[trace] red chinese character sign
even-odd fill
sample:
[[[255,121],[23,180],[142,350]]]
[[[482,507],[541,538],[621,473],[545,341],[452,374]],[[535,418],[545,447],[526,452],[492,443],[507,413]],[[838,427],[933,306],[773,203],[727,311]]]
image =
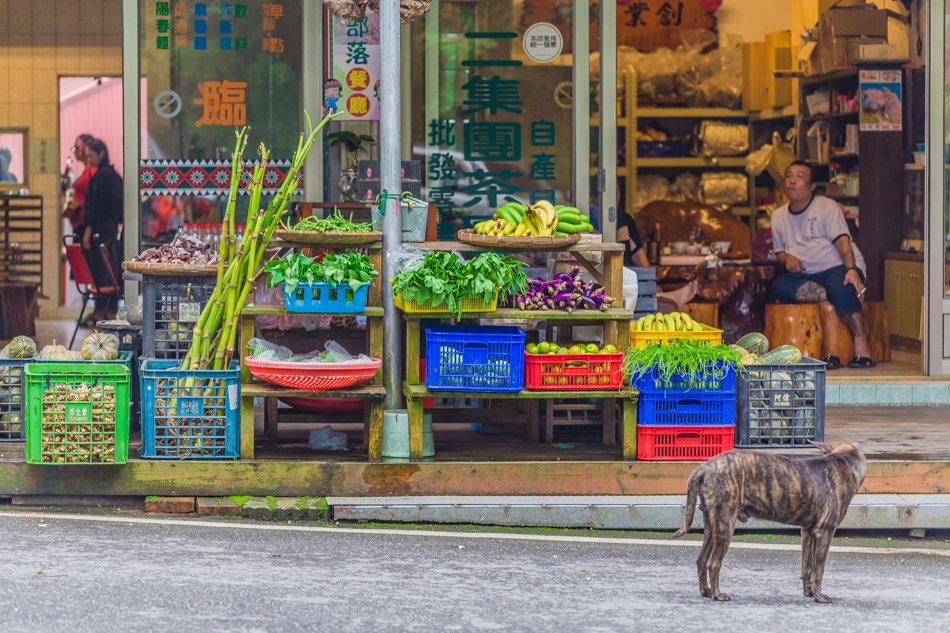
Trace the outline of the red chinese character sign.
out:
[[[379,41],[379,18],[374,12],[367,11],[364,19],[360,21],[343,20],[328,12],[327,55],[328,64],[324,86],[324,109],[343,111],[340,120],[380,120],[380,69],[381,61]]]

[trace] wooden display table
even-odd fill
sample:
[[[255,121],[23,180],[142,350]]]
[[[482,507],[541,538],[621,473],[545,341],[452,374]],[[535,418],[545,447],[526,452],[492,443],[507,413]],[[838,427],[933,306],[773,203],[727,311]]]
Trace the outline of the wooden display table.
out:
[[[604,445],[616,444],[615,421],[616,400],[622,400],[622,454],[625,459],[634,459],[636,454],[636,403],[638,391],[630,387],[614,391],[522,391],[514,393],[463,391],[429,391],[420,381],[420,346],[422,339],[420,319],[451,319],[449,314],[403,314],[406,330],[404,395],[407,401],[409,425],[410,461],[422,460],[423,444],[423,400],[434,397],[486,399],[528,399],[532,401],[528,433],[535,437],[538,431],[537,404],[545,400],[562,399],[569,400],[600,399],[603,403],[604,425]],[[463,313],[461,321],[486,319],[503,320],[546,320],[565,325],[576,323],[587,325],[602,324],[604,329],[603,344],[614,344],[619,351],[629,349],[629,324],[633,315],[631,310],[616,308],[604,311],[531,311],[501,308],[493,312]],[[622,273],[623,245],[616,243],[581,243],[559,250],[570,254],[575,262],[586,270],[622,305],[623,298]],[[412,245],[422,250],[439,251],[484,252],[493,249],[457,242],[431,242]],[[602,263],[597,265],[589,255],[602,253]]]
[[[254,446],[255,420],[254,397],[263,397],[268,406],[280,398],[363,398],[364,443],[368,448],[369,459],[378,461],[381,457],[383,412],[386,391],[382,384],[382,370],[369,383],[347,389],[312,391],[281,387],[255,381],[243,360],[249,354],[248,343],[255,335],[255,316],[366,316],[366,354],[373,358],[383,358],[383,309],[381,305],[381,283],[378,275],[370,284],[366,307],[362,313],[287,313],[283,305],[247,305],[242,312],[240,321],[241,365],[241,459],[254,458]],[[326,243],[297,243],[286,240],[273,240],[271,246],[342,250],[366,250],[373,266],[378,272],[382,273],[382,242],[377,242],[355,246],[340,246],[328,238]],[[279,420],[278,415],[265,415],[265,435],[272,441],[277,441]]]

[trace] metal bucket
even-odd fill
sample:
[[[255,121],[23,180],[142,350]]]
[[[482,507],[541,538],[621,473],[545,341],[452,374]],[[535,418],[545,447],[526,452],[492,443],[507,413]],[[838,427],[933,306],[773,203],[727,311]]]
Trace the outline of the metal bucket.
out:
[[[410,453],[409,434],[409,424],[407,410],[390,410],[384,412],[382,446],[381,452],[382,462],[405,462],[409,460]],[[426,412],[423,416],[423,458],[432,458],[435,454],[435,450],[432,429],[432,415]]]
[[[405,195],[400,201],[399,209],[401,214],[401,234],[403,242],[424,242],[425,238],[428,220],[428,203]],[[383,218],[378,202],[371,207],[373,231],[383,231]]]

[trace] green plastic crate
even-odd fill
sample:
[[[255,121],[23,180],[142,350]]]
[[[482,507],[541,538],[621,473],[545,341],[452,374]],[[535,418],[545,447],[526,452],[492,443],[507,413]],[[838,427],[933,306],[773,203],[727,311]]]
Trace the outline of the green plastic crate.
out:
[[[120,364],[32,363],[25,368],[26,398],[26,455],[28,463],[50,465],[97,464],[121,464],[128,462],[130,394],[130,373],[128,368]]]

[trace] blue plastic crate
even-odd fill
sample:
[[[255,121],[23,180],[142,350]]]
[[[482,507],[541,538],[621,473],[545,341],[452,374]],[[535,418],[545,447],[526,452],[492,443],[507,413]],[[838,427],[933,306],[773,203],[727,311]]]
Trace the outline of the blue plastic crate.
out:
[[[686,375],[675,373],[669,381],[660,381],[654,368],[637,377],[632,383],[640,393],[638,400],[638,425],[653,426],[735,426],[736,380],[735,369],[731,366],[721,365],[715,368],[723,372],[721,378],[715,378],[711,372],[701,379],[690,381]]]
[[[285,285],[284,296],[285,310],[289,313],[325,313],[344,314],[362,313],[365,309],[368,294],[369,282],[354,290],[347,284],[334,284],[318,282],[309,284],[303,283],[299,284],[293,293],[287,292]]]
[[[178,370],[179,360],[143,360],[140,370],[142,398],[142,457],[160,459],[235,459],[239,457],[240,445],[240,374],[238,362],[233,360],[229,370]]]
[[[0,441],[23,441],[25,437],[25,429],[24,425],[25,411],[24,405],[25,395],[24,368],[31,359],[0,359]]]
[[[455,391],[500,393],[521,391],[524,386],[524,366],[525,332],[516,327],[469,326],[433,326],[426,329],[426,371],[425,386],[432,391]]]

